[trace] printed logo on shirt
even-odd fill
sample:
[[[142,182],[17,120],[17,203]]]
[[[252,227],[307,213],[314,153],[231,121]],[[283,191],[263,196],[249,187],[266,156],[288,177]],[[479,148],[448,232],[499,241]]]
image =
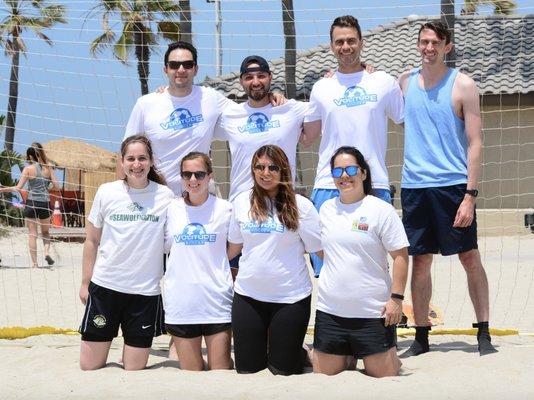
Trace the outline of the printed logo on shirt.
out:
[[[377,102],[377,94],[367,94],[365,90],[358,86],[353,86],[348,88],[347,88],[342,98],[334,99],[334,103],[338,106],[342,106],[351,107],[357,106],[364,105],[369,102]]]
[[[158,222],[160,217],[156,215],[150,214],[143,214],[141,213],[145,208],[136,202],[133,202],[124,209],[129,212],[111,214],[109,217],[109,221],[124,222],[146,221],[149,222]]]
[[[267,131],[272,128],[276,128],[280,127],[280,122],[277,120],[271,122],[266,115],[262,113],[252,113],[247,119],[247,124],[237,127],[240,133],[248,132],[250,134],[259,133]]]
[[[169,122],[166,122],[159,125],[166,130],[171,129],[176,130],[188,128],[192,127],[203,121],[203,117],[202,114],[192,115],[188,109],[184,108],[176,108],[171,114],[169,118]]]
[[[183,243],[186,245],[203,245],[207,243],[212,243],[216,241],[217,234],[213,234],[207,233],[203,225],[199,223],[191,223],[184,228],[182,233],[178,235],[174,235],[174,239],[176,243]]]
[[[271,215],[268,220],[263,222],[251,221],[241,223],[241,229],[244,231],[248,231],[252,233],[269,233],[273,232],[282,233],[286,230],[285,229],[284,225],[278,222],[277,223]]]
[[[139,212],[143,210],[143,208],[139,203],[135,202],[133,202],[129,207],[128,205],[128,210],[134,212],[138,211]]]
[[[369,225],[366,217],[360,217],[359,220],[355,220],[353,221],[351,231],[362,232],[360,233],[365,233],[367,234],[369,227]]]

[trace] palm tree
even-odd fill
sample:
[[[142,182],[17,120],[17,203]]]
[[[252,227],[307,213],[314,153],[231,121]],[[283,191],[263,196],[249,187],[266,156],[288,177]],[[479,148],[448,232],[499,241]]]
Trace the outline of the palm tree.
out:
[[[179,0],[178,4],[180,8],[180,23],[179,28],[180,36],[180,40],[190,43],[192,43],[192,30],[191,13],[190,0]]]
[[[296,98],[296,84],[295,80],[296,62],[296,45],[295,24],[293,4],[293,0],[282,0],[282,10],[283,24],[285,43],[285,78],[286,94],[287,98]]]
[[[170,0],[101,0],[90,12],[86,18],[91,18],[98,13],[102,12],[102,24],[104,32],[91,43],[90,50],[94,56],[109,46],[112,46],[113,56],[126,65],[130,53],[134,52],[138,63],[137,66],[141,89],[143,95],[148,93],[149,62],[152,46],[156,45],[159,36],[169,41],[176,41],[180,39],[180,22],[175,22],[180,16],[181,7],[174,1]],[[122,31],[118,38],[109,23],[111,18],[114,14],[118,14],[122,23]],[[154,23],[157,27],[157,31],[153,31]]]
[[[462,9],[461,14],[466,15],[470,15],[475,14],[478,6],[485,4],[490,5],[494,7],[494,14],[501,15],[508,15],[512,14],[515,10],[517,6],[515,1],[511,0],[465,0],[464,8]]]
[[[11,68],[7,111],[5,141],[5,149],[11,151],[13,147],[15,133],[16,115],[18,96],[18,87],[20,54],[26,52],[26,45],[21,35],[25,31],[31,31],[38,37],[50,45],[52,45],[52,40],[46,35],[42,31],[53,26],[58,23],[67,23],[64,18],[65,10],[64,5],[50,4],[45,0],[3,0],[7,8],[2,11],[7,16],[0,22],[0,45],[4,48],[6,55],[11,58]]]

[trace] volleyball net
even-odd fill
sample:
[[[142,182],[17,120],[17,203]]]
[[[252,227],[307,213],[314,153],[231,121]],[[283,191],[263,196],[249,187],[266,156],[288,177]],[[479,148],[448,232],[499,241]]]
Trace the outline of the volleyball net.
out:
[[[42,38],[27,30],[21,35],[26,47],[15,78],[18,84],[16,120],[13,143],[14,153],[2,152],[0,177],[4,186],[16,184],[26,149],[33,141],[42,143],[51,162],[55,164],[62,190],[52,193],[51,208],[57,204],[61,222],[56,216],[51,255],[56,261],[52,269],[31,269],[28,248],[28,231],[23,225],[24,196],[4,194],[0,198],[0,326],[76,328],[82,316],[82,307],[78,297],[81,273],[83,229],[93,196],[101,183],[114,179],[115,160],[129,115],[142,90],[134,46],[128,47],[128,62],[120,62],[113,53],[113,43],[119,39],[126,22],[119,13],[110,13],[105,21],[101,10],[90,0],[66,1],[65,24],[58,24],[45,32],[53,43],[50,47]],[[494,16],[490,8],[482,7],[477,15],[461,15],[458,8],[454,27],[455,65],[475,79],[480,90],[484,140],[483,161],[478,208],[479,246],[490,284],[492,326],[534,333],[534,322],[530,313],[534,307],[534,237],[532,233],[534,198],[534,66],[534,7],[520,1],[512,16]],[[269,60],[273,74],[272,89],[307,102],[313,83],[327,71],[336,69],[336,62],[329,48],[329,27],[335,17],[346,14],[356,15],[362,26],[365,45],[362,57],[365,62],[396,77],[402,72],[420,64],[415,46],[419,25],[439,14],[439,3],[394,1],[380,7],[363,1],[282,1],[256,0],[242,1],[225,0],[220,2],[191,1],[191,13],[182,13],[183,36],[190,17],[192,40],[199,52],[199,71],[195,83],[209,85],[237,102],[245,99],[237,74],[242,58],[256,53]],[[474,318],[464,272],[456,257],[437,256],[433,265],[433,303],[444,315],[445,327],[458,328],[469,327]],[[157,22],[179,22],[179,15],[153,9],[149,12],[131,10],[144,18],[155,39],[144,46],[150,50],[148,88],[150,92],[167,82],[163,71],[163,55],[168,43],[158,32],[173,26]],[[400,207],[400,174],[403,156],[403,128],[390,123],[388,139],[387,163],[396,207]],[[310,194],[318,156],[317,145],[309,149],[299,148],[297,183],[301,192]],[[212,147],[216,178],[221,194],[228,195],[230,160],[227,143],[215,142]],[[12,57],[0,57],[0,105],[8,105],[10,92]],[[103,34],[105,26],[115,33],[107,38],[112,45],[92,56],[90,49],[93,42]],[[291,49],[296,51],[295,63],[285,63],[291,56]],[[39,261],[43,260],[42,243],[38,239]],[[5,141],[6,125],[5,120],[1,138]],[[293,3],[293,13],[286,7]],[[159,2],[146,0],[152,6]]]

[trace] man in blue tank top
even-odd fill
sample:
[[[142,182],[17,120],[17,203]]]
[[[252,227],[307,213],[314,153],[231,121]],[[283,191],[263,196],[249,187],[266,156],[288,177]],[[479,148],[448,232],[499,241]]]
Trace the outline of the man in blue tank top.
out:
[[[413,263],[411,287],[416,333],[415,339],[411,346],[402,356],[415,356],[429,351],[428,333],[430,329],[428,314],[432,290],[431,281],[431,267],[433,255],[439,253],[445,256],[457,254],[467,274],[469,293],[475,309],[478,345],[480,356],[496,352],[492,344],[488,326],[489,312],[488,282],[478,249],[475,207],[477,188],[481,167],[482,137],[478,88],[471,78],[455,69],[447,68],[445,57],[452,49],[451,36],[446,26],[439,22],[428,22],[420,28],[417,44],[422,60],[422,67],[403,73],[399,80],[405,99],[405,149],[402,177],[402,199],[403,221],[410,243],[409,252],[413,257]]]

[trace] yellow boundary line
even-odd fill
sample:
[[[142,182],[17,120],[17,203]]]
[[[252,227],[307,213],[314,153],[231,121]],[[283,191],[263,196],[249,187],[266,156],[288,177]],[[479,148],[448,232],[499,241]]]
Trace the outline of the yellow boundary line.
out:
[[[48,326],[31,327],[27,328],[14,326],[16,327],[10,327],[0,328],[0,339],[6,339],[10,340],[17,339],[21,339],[33,336],[44,335],[80,335],[76,330],[59,328]],[[477,335],[477,329],[472,328],[470,329],[435,329],[429,332],[432,335]],[[514,329],[490,329],[491,336],[506,336],[511,335],[534,336],[534,332],[520,332]],[[415,336],[415,328],[399,328],[397,331],[398,337]],[[313,335],[314,331],[313,327],[309,327],[306,334]]]

